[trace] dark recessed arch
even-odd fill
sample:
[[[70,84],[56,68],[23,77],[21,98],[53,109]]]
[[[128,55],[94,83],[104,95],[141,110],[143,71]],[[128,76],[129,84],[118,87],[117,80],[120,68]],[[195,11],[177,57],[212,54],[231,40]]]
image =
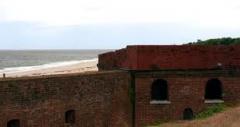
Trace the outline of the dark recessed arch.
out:
[[[151,100],[160,100],[158,101],[164,100],[168,100],[168,84],[166,80],[162,79],[158,79],[156,80],[152,83],[151,92]]]
[[[194,119],[194,114],[191,108],[185,108],[183,112],[183,119],[186,120],[190,120]]]
[[[65,123],[72,124],[76,123],[75,122],[75,110],[69,110],[65,112]]]
[[[212,79],[208,80],[208,81],[205,88],[205,99],[210,100],[222,99],[222,84],[220,80],[216,78]]]
[[[14,119],[9,121],[8,120],[7,127],[20,127],[20,120],[18,119]]]

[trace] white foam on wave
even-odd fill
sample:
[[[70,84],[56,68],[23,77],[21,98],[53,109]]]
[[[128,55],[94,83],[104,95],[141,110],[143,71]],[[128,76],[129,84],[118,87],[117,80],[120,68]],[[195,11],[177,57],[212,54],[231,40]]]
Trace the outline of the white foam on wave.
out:
[[[13,67],[5,68],[0,70],[0,73],[4,73],[8,74],[12,73],[25,72],[29,71],[38,70],[52,68],[61,67],[73,65],[82,63],[93,62],[99,60],[96,58],[92,59],[84,60],[79,60],[67,61],[57,62],[46,64],[34,66],[27,66],[17,67]]]

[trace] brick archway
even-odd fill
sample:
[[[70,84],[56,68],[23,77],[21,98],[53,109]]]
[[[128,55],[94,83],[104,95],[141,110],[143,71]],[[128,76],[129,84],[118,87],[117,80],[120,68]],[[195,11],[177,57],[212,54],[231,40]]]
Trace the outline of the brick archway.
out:
[[[194,114],[191,108],[185,108],[183,112],[183,119],[186,120],[190,120],[194,119]]]
[[[205,99],[208,100],[221,100],[222,98],[222,84],[220,80],[215,78],[213,79],[208,80],[208,81],[205,88]]]
[[[74,124],[75,122],[75,110],[69,110],[65,112],[65,123],[68,124]]]
[[[7,127],[20,127],[20,120],[16,119],[14,119],[9,121],[8,120]]]
[[[151,92],[151,100],[160,100],[158,101],[164,100],[168,100],[168,85],[166,80],[162,79],[158,79],[156,80],[152,83]]]

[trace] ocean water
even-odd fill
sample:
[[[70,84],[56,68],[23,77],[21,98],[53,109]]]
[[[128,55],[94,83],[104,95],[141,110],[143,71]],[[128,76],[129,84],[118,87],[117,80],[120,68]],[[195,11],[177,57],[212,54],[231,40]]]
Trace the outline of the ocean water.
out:
[[[111,50],[0,50],[0,73],[16,72],[20,71],[24,71],[38,69],[51,67],[55,67],[68,65],[75,64],[88,61],[96,60],[99,54],[110,51]]]

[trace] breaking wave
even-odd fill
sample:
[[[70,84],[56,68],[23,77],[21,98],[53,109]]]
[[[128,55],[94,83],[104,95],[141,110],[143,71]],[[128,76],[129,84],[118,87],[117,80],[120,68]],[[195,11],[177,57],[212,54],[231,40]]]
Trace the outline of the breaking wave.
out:
[[[99,60],[96,58],[92,59],[86,60],[77,60],[69,61],[55,62],[41,65],[31,66],[14,67],[10,67],[6,68],[0,70],[0,73],[9,73],[7,74],[12,73],[23,72],[37,70],[52,68],[58,67],[69,66],[77,64],[89,62],[93,62]]]

